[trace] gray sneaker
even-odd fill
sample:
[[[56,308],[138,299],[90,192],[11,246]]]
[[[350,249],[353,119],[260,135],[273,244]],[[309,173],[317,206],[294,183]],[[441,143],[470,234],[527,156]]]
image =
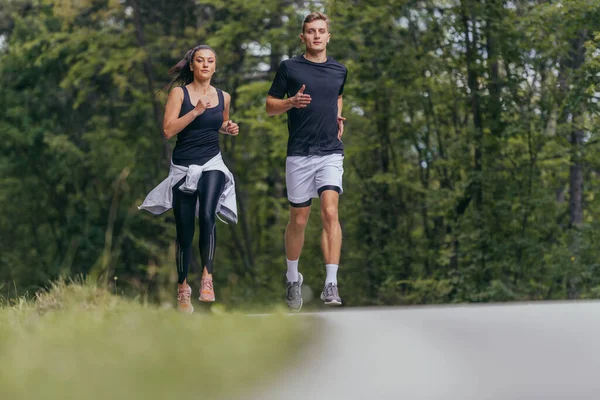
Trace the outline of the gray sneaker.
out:
[[[320,297],[325,303],[325,305],[333,305],[337,306],[342,305],[342,301],[339,295],[337,285],[332,283],[326,284]]]
[[[291,310],[296,312],[300,310],[303,304],[301,288],[303,281],[303,276],[299,272],[299,280],[295,282],[287,282],[286,301],[287,305]]]

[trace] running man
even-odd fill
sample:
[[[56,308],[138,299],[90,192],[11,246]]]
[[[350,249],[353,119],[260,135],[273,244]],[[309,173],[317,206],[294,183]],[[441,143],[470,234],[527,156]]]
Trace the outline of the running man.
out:
[[[289,137],[287,146],[286,175],[287,194],[290,205],[290,219],[285,232],[285,244],[287,264],[287,285],[286,302],[291,310],[298,311],[302,308],[301,288],[304,277],[298,271],[298,263],[304,241],[305,228],[309,218],[312,198],[321,198],[321,216],[323,228],[321,243],[326,269],[326,280],[321,296],[326,305],[342,305],[337,284],[337,272],[340,258],[342,235],[338,217],[339,196],[343,191],[342,184],[344,149],[341,141],[345,120],[342,116],[342,96],[348,68],[326,55],[326,47],[330,39],[329,18],[321,12],[314,12],[305,17],[300,38],[305,46],[305,54],[282,61],[267,96],[266,109],[269,117],[287,112]]]

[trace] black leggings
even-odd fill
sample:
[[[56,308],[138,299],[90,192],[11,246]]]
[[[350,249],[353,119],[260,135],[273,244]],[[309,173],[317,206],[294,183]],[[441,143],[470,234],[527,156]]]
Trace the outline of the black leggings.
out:
[[[222,171],[212,170],[203,173],[198,183],[197,191],[190,195],[177,189],[185,182],[185,178],[173,187],[173,208],[175,217],[177,236],[177,252],[176,259],[178,275],[178,280],[180,284],[187,278],[192,252],[192,244],[195,228],[195,215],[197,200],[199,200],[199,248],[203,267],[206,267],[208,272],[212,274],[212,266],[216,245],[216,211],[219,199],[225,186],[225,175]]]

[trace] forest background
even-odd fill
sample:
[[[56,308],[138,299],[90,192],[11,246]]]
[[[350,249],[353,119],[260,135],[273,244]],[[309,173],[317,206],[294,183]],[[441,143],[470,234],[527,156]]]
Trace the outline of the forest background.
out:
[[[90,276],[125,296],[141,296],[153,302],[174,302],[176,278],[173,213],[156,217],[137,209],[147,193],[167,175],[172,145],[160,134],[166,93],[158,91],[170,80],[167,71],[194,45],[205,43],[217,50],[218,64],[213,84],[232,94],[231,116],[240,126],[239,137],[223,137],[221,146],[225,161],[237,179],[239,225],[219,225],[214,279],[219,302],[237,308],[282,302],[284,294],[285,267],[283,232],[288,219],[284,171],[287,135],[286,116],[267,117],[264,99],[281,60],[303,53],[299,36],[303,16],[313,10],[324,10],[332,19],[328,54],[349,67],[344,96],[346,158],[340,214],[344,240],[339,278],[341,295],[348,306],[600,298],[600,196],[599,102],[600,98],[600,2],[589,0],[422,0],[331,0],[315,3],[293,0],[79,0],[0,0],[0,295],[9,298],[33,292],[62,277]],[[300,265],[308,292],[319,293],[325,274],[320,247],[319,201],[314,204]],[[196,253],[191,280],[200,278]]]

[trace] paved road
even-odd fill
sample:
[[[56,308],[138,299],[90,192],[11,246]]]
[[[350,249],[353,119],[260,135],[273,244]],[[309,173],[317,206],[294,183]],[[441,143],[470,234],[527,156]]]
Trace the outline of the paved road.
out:
[[[255,399],[318,399],[331,400],[344,399],[379,400],[384,399],[423,400],[509,400],[600,399],[600,302],[566,302],[499,305],[481,305],[393,308],[346,309],[310,314],[318,319],[324,333],[297,361],[295,367],[281,372],[281,376],[272,376],[272,386],[253,394]]]

